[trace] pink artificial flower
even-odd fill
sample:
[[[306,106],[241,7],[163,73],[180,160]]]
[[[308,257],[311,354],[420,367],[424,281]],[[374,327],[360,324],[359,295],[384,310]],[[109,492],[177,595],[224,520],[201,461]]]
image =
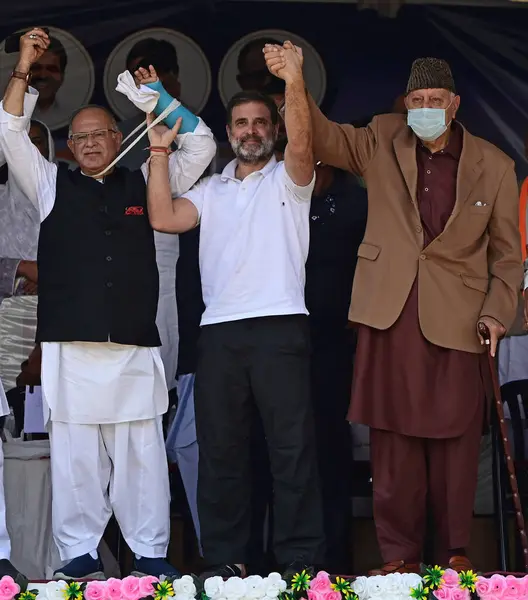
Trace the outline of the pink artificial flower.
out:
[[[329,574],[323,570],[317,573],[315,578],[310,581],[310,589],[308,592],[309,600],[341,600],[341,593],[333,589]],[[310,596],[310,592],[312,592],[312,596]]]
[[[505,591],[507,587],[506,578],[502,575],[494,574],[490,579],[490,596],[495,596],[500,598],[503,597]]]
[[[311,589],[310,588],[307,592],[308,600],[324,600],[324,594]],[[0,600],[2,600],[1,597]]]
[[[84,596],[86,600],[107,600],[108,596],[107,587],[106,582],[95,581],[88,582],[84,592]]]
[[[507,575],[505,579],[506,584],[506,588],[503,595],[504,598],[512,599],[519,599],[525,597],[525,585],[523,580],[515,577],[511,575]]]
[[[491,580],[487,578],[479,576],[476,582],[476,592],[479,598],[483,598],[487,599],[492,593],[492,587]]]
[[[121,593],[123,598],[126,600],[140,600],[142,596],[140,591],[139,584],[139,578],[132,576],[126,576],[122,581]]]
[[[524,592],[527,597],[528,595],[528,575],[526,575],[520,580],[523,582],[524,588]]]
[[[452,600],[453,596],[452,595],[453,589],[445,586],[433,591],[433,596],[438,600]]]
[[[159,582],[159,579],[153,576],[144,576],[139,579],[139,587],[141,598],[145,598],[154,595],[155,591],[153,585],[154,584]]]
[[[110,578],[106,581],[106,585],[108,597],[109,600],[121,600],[121,591],[122,585],[121,580],[114,578]]]
[[[458,588],[451,588],[452,595],[451,598],[453,600],[470,600],[470,591],[466,589]]]
[[[310,582],[310,590],[320,594],[324,594],[331,590],[331,584],[328,572],[320,571]]]
[[[20,588],[18,584],[16,584],[12,577],[8,576],[3,576],[0,580],[0,600],[11,600],[20,592]]]
[[[457,572],[451,569],[447,569],[442,577],[443,581],[442,587],[453,588],[458,588],[459,584],[459,576]]]

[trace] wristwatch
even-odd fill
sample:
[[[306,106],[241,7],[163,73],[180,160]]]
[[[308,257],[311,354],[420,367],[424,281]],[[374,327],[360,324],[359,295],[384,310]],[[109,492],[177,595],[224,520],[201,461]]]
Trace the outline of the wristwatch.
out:
[[[31,76],[31,72],[25,73],[24,73],[20,71],[13,70],[11,74],[12,79],[13,78],[17,78],[23,80],[27,83],[29,82]]]

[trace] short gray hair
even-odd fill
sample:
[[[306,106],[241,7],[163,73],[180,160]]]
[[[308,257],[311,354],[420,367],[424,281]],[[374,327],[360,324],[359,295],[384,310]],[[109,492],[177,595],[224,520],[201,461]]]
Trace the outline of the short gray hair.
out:
[[[71,138],[73,132],[72,129],[72,125],[74,120],[79,114],[85,110],[90,109],[97,109],[101,110],[107,114],[110,119],[112,128],[119,132],[117,121],[115,117],[110,110],[103,106],[95,104],[89,104],[81,107],[74,111],[71,115],[69,120],[68,131],[68,138]]]

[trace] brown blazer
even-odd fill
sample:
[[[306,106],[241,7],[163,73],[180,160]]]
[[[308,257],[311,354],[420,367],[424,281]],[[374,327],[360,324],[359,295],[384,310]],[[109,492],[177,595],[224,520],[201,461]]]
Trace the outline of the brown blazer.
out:
[[[333,123],[322,114],[313,100],[309,98],[312,121],[315,158],[326,164],[362,175],[368,188],[368,218],[365,236],[359,250],[348,320],[386,330],[396,321],[402,310],[416,276],[419,282],[419,318],[423,334],[431,342],[442,347],[478,353],[483,351],[475,331],[479,316],[487,315],[496,318],[507,330],[514,320],[523,273],[518,218],[518,188],[513,161],[496,147],[464,130],[463,148],[458,171],[456,205],[443,233],[425,248],[416,196],[417,177],[416,138],[406,123],[406,116],[393,114],[375,117],[368,127],[361,128]]]

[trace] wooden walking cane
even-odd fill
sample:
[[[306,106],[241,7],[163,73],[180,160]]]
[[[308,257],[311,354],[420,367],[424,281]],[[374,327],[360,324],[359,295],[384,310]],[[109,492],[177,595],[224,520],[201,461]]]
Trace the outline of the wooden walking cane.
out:
[[[503,404],[495,361],[490,350],[491,335],[489,330],[485,324],[480,322],[477,329],[487,345],[487,353],[494,393],[494,401],[497,413],[504,454],[506,461],[516,517],[518,531],[523,552],[525,571],[528,572],[528,543],[523,512],[519,492],[516,474],[505,420]]]

